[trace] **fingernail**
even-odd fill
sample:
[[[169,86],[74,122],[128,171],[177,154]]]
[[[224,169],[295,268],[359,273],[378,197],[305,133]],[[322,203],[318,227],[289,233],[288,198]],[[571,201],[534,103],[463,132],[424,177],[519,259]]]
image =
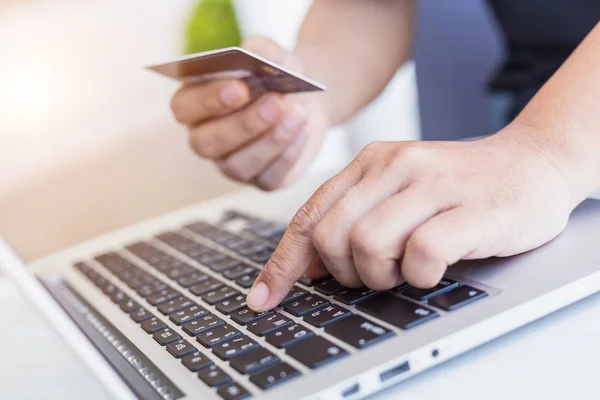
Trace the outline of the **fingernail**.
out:
[[[294,105],[286,114],[283,119],[281,123],[284,128],[288,131],[292,133],[296,133],[300,131],[306,122],[306,114],[304,110],[300,105]]]
[[[253,309],[258,309],[266,303],[268,299],[269,295],[269,288],[264,282],[260,281],[252,288],[247,297],[246,302],[249,307]]]
[[[279,119],[281,111],[279,103],[273,98],[268,98],[260,104],[259,109],[259,113],[264,120],[269,123],[274,123]]]
[[[219,96],[221,100],[225,105],[230,106],[234,106],[238,104],[241,98],[242,94],[237,84],[231,83],[223,87],[219,92]]]

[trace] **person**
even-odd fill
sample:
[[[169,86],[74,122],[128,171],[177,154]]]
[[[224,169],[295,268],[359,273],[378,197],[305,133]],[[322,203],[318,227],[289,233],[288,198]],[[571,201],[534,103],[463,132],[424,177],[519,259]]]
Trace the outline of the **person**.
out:
[[[505,33],[509,49],[508,61],[495,80],[495,86],[511,92],[520,108],[510,123],[493,135],[475,141],[455,142],[375,142],[368,145],[345,169],[321,186],[297,212],[273,255],[262,270],[248,296],[247,304],[256,311],[273,309],[301,276],[318,277],[331,273],[341,284],[350,287],[366,286],[379,290],[391,289],[404,280],[417,287],[426,288],[436,285],[448,267],[462,259],[510,256],[536,248],[557,236],[565,228],[570,212],[600,184],[600,23],[600,3],[593,0],[489,0]],[[328,85],[328,92],[285,96],[269,93],[253,101],[245,84],[234,79],[184,86],[172,98],[172,109],[177,120],[188,126],[191,146],[202,157],[210,159],[229,177],[269,191],[288,185],[301,176],[321,145],[327,127],[344,122],[376,97],[384,88],[400,65],[410,56],[415,0],[315,0],[303,23],[295,52],[287,52],[268,39],[260,37],[247,38],[243,47]]]

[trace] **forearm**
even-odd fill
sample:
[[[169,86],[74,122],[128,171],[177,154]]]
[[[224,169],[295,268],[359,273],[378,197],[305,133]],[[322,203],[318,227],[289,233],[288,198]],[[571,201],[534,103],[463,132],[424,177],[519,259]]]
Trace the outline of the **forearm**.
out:
[[[564,64],[536,95],[514,122],[531,129],[531,140],[537,141],[541,150],[552,160],[561,171],[571,187],[574,206],[585,198],[600,185],[600,24],[598,24]]]
[[[324,95],[332,124],[343,122],[371,101],[383,90],[398,68],[409,57],[412,39],[414,0],[320,0],[314,2],[305,19],[299,34],[296,52],[302,61],[309,76],[322,82],[329,87]]]

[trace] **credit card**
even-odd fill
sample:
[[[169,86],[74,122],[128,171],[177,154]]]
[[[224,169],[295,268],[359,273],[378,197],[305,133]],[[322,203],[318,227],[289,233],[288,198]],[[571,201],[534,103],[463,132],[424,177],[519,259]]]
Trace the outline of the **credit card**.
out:
[[[325,86],[319,83],[265,59],[239,47],[232,47],[188,55],[166,63],[149,66],[146,68],[163,75],[187,83],[194,83],[220,79],[240,79],[244,81],[250,86],[252,96],[255,97],[266,92],[275,92],[283,94],[326,90]]]

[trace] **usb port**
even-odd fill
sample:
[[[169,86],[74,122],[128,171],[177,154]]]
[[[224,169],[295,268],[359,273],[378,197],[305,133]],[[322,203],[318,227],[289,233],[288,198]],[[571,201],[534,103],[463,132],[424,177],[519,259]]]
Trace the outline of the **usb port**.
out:
[[[405,362],[401,364],[390,369],[384,371],[380,373],[380,381],[383,382],[394,378],[410,370],[410,366],[408,361],[405,361]]]
[[[360,387],[359,383],[355,383],[355,384],[349,387],[342,391],[342,397],[345,398],[349,397],[359,392],[360,391]]]

